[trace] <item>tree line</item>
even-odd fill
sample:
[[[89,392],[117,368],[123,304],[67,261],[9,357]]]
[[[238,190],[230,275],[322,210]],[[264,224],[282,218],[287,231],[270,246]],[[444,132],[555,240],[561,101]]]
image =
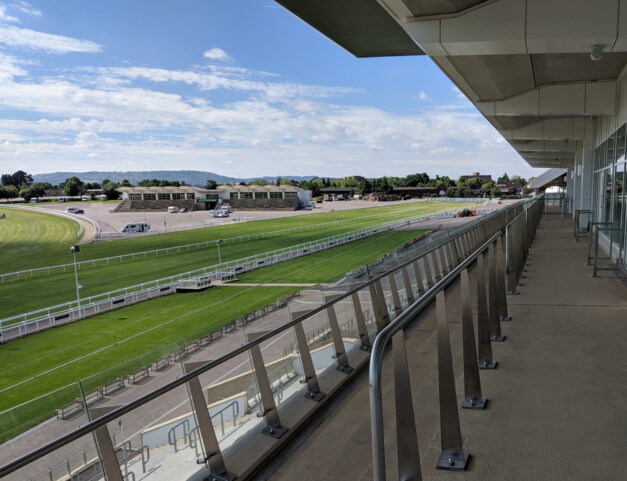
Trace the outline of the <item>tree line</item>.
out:
[[[286,177],[278,177],[275,185],[291,185],[306,190],[311,190],[314,198],[322,195],[322,189],[330,187],[351,188],[354,192],[365,195],[373,193],[390,194],[394,188],[411,187],[431,187],[444,188],[447,196],[469,197],[475,195],[477,190],[494,195],[500,195],[500,190],[494,185],[506,182],[518,182],[525,187],[527,180],[517,175],[509,176],[506,172],[495,181],[482,182],[476,177],[461,181],[454,181],[450,177],[437,175],[433,178],[423,172],[408,175],[404,177],[384,176],[379,178],[349,177],[338,179],[319,177],[299,182]],[[90,189],[100,189],[107,199],[114,200],[119,198],[118,187],[134,187],[127,179],[119,183],[105,179],[101,182],[84,183],[80,178],[73,176],[55,186],[45,182],[34,182],[31,174],[19,170],[11,174],[3,174],[0,178],[0,199],[11,199],[22,198],[28,203],[32,198],[44,196],[46,190],[61,190],[65,196],[72,197],[82,195]],[[144,179],[136,184],[141,187],[185,186],[185,182],[154,179]],[[275,184],[264,179],[257,179],[248,183],[240,181],[240,185],[264,185]],[[209,179],[204,187],[208,189],[216,189],[219,184],[214,180]]]

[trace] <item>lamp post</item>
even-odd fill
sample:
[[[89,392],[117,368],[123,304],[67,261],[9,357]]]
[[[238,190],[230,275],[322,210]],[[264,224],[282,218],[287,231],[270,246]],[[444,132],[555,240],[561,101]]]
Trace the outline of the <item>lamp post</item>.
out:
[[[80,251],[80,248],[77,244],[76,246],[72,246],[70,249],[73,254],[74,263],[75,279],[76,288],[77,302],[78,308],[80,311],[80,303],[79,286],[77,273],[76,254],[76,253]]]

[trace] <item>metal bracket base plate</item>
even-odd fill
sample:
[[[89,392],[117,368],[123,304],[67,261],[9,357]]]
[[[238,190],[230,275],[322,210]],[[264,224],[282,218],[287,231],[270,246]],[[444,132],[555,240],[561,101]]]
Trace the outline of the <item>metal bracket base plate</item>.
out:
[[[507,295],[519,295],[519,293],[515,291],[509,291],[508,290]]]
[[[364,346],[362,345],[358,348],[361,350],[366,352],[370,352],[372,351],[372,347],[370,346]]]
[[[493,360],[491,361],[483,361],[479,360],[478,365],[479,369],[496,369],[497,365],[497,362]]]
[[[318,391],[316,392],[310,392],[306,393],[304,397],[307,399],[312,400],[316,402],[318,402],[323,399],[326,395],[325,393]]]
[[[288,428],[283,426],[275,427],[277,426],[270,427],[272,426],[266,426],[266,427],[262,429],[262,433],[274,438],[278,439],[284,434],[288,431]]]
[[[486,397],[477,397],[469,396],[462,399],[461,407],[467,409],[484,409],[487,401]]]
[[[338,366],[337,365],[336,370],[345,374],[348,374],[352,372],[353,370],[353,368],[347,365],[348,366]]]
[[[204,477],[205,481],[232,481],[236,479],[237,475],[234,474],[229,472],[223,472],[225,473],[213,474],[208,475],[210,476]]]
[[[492,334],[490,337],[491,341],[500,342],[505,341],[505,336],[501,335],[496,335]]]
[[[436,469],[456,470],[460,471],[465,470],[470,456],[467,452],[459,451],[443,451],[437,461],[436,465]]]
[[[512,321],[513,318],[510,316],[500,316],[500,321]]]

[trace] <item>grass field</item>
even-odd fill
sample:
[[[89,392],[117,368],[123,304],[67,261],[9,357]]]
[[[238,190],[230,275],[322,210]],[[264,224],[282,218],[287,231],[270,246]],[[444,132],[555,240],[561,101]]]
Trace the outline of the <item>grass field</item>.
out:
[[[92,256],[98,258],[108,255],[119,254],[117,247],[122,246],[121,251],[139,251],[171,245],[259,232],[266,232],[301,225],[311,225],[314,219],[319,223],[332,221],[334,216],[345,218],[364,216],[369,217],[376,213],[387,212],[393,207],[403,215],[410,216],[450,208],[450,204],[420,202],[413,204],[293,217],[216,227],[212,228],[82,246],[79,259]],[[80,292],[82,298],[165,277],[218,263],[218,252],[216,247],[212,247],[154,258],[141,259],[129,264],[114,264],[93,269],[82,269],[78,274],[79,282],[83,287]],[[67,271],[40,277],[27,278],[19,281],[10,281],[0,284],[0,296],[4,300],[1,318],[5,318],[75,300],[74,273],[71,268]],[[233,260],[353,230],[376,223],[371,219],[364,219],[363,223],[344,224],[264,239],[260,239],[221,246],[221,261]],[[71,255],[66,245],[65,262],[71,262]],[[386,216],[375,220],[379,222],[391,219]],[[171,236],[177,241],[172,243]]]
[[[338,233],[353,230],[369,225],[373,225],[393,218],[397,215],[401,217],[430,213],[442,210],[462,208],[468,204],[453,204],[434,202],[419,202],[408,204],[332,212],[320,213],[224,225],[165,234],[108,241],[81,246],[80,260],[89,260],[201,242],[304,226],[309,226],[349,219],[362,219],[362,221],[341,225],[336,227]],[[69,250],[74,235],[79,227],[74,223],[75,228],[64,237],[47,234],[45,242],[47,250],[46,255],[31,256],[31,248],[36,246],[24,244],[26,239],[20,232],[9,229],[0,229],[0,245],[6,242],[11,244],[14,249],[11,256],[0,263],[0,273],[11,272],[72,262],[72,256]],[[48,221],[53,223],[70,222],[61,217],[50,215]],[[0,213],[8,211],[7,221],[9,221],[15,209],[0,209]],[[389,217],[370,218],[380,214],[390,214]],[[39,218],[34,217],[28,223],[39,223]],[[21,211],[22,216],[34,215],[34,213]]]
[[[213,288],[201,293],[178,294],[159,298],[8,343],[0,346],[0,390],[38,375],[36,379],[0,394],[0,411],[58,389],[58,391],[40,400],[0,415],[0,442],[52,415],[55,407],[60,407],[77,397],[77,386],[67,384],[88,378],[83,387],[89,390],[121,375],[127,374],[155,360],[168,350],[174,350],[172,343],[184,338],[198,337],[229,320],[270,302],[292,291],[294,287],[245,287],[231,286]],[[327,281],[374,260],[422,233],[422,231],[385,232],[363,240],[255,271],[241,277],[241,281],[256,282],[275,280],[282,282],[318,282]],[[71,364],[43,375],[47,370],[67,363]],[[86,355],[80,362],[71,362]],[[118,344],[113,345],[114,336]],[[100,350],[96,355],[88,354]]]
[[[51,259],[58,258],[61,251],[69,253],[69,248],[76,243],[75,234],[79,233],[80,227],[75,221],[58,216],[18,209],[0,209],[0,215],[5,214],[7,218],[0,220],[0,272],[9,272],[25,265],[48,265]]]

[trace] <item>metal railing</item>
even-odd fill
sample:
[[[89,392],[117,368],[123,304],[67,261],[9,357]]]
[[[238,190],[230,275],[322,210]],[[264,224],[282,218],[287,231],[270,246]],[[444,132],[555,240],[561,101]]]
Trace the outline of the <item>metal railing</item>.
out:
[[[96,435],[106,479],[122,479],[119,463],[112,452],[107,425],[130,413],[137,414],[142,406],[160,399],[167,403],[167,395],[185,384],[194,411],[202,443],[200,460],[214,477],[224,478],[229,476],[222,451],[213,428],[199,377],[242,355],[250,359],[265,425],[261,433],[279,440],[289,428],[281,422],[281,408],[291,405],[284,400],[281,407],[277,406],[261,348],[281,339],[288,330],[293,332],[298,343],[303,373],[302,387],[296,392],[304,395],[290,398],[295,402],[317,402],[324,398],[312,360],[312,351],[305,337],[303,323],[320,313],[326,314],[331,330],[332,359],[325,369],[334,369],[348,376],[353,370],[351,364],[359,359],[366,360],[370,349],[374,350],[370,362],[377,367],[386,341],[393,338],[394,350],[404,349],[404,343],[397,342],[405,324],[435,296],[443,299],[443,288],[461,275],[463,287],[466,268],[473,262],[483,262],[483,251],[489,248],[489,317],[489,340],[501,339],[499,319],[507,317],[504,284],[504,255],[500,240],[510,219],[516,219],[524,211],[526,203],[520,204],[475,220],[455,236],[446,237],[442,242],[421,248],[418,244],[409,248],[409,253],[391,258],[388,266],[377,266],[379,272],[369,279],[356,285],[345,285],[342,293],[325,298],[323,303],[270,331],[250,334],[246,343],[219,358],[198,364],[172,381],[83,425],[51,442],[0,467],[1,478],[91,433]],[[338,312],[343,312],[339,303],[350,304],[360,336],[349,350],[339,328]],[[369,299],[378,334],[372,347],[360,303],[360,297]],[[380,458],[381,439],[377,434],[373,439],[375,458],[375,475],[379,476],[383,466],[383,480],[386,472]],[[239,439],[230,449],[247,449],[246,442],[260,443],[259,436]],[[480,334],[479,362],[488,365],[493,359],[481,356],[489,345]],[[403,419],[408,402],[403,402],[397,412],[397,419]],[[399,293],[403,288],[408,306],[404,309]],[[413,411],[402,429],[404,433],[413,418]],[[264,460],[247,457],[247,463],[260,463]],[[383,425],[373,409],[374,424]],[[485,286],[481,282],[477,295],[485,294]],[[388,308],[385,299],[388,292],[393,300]],[[476,395],[469,398],[471,404],[480,401]],[[414,465],[419,456],[410,450]],[[347,376],[340,379],[339,384],[352,378]],[[404,462],[399,472],[407,473]],[[439,302],[438,311],[440,321],[442,306]],[[448,432],[442,435],[443,440],[449,440]],[[530,202],[541,204],[541,197]],[[442,411],[445,417],[451,405]],[[246,469],[237,464],[238,471]],[[475,353],[474,364],[478,365]]]
[[[372,348],[369,373],[373,464],[374,480],[384,481],[386,477],[381,374],[386,347],[392,342],[394,366],[395,405],[399,479],[421,479],[421,468],[403,329],[417,318],[426,307],[436,300],[438,366],[441,434],[441,454],[436,464],[437,469],[465,470],[469,454],[464,452],[460,428],[444,289],[461,277],[461,292],[465,397],[461,406],[468,408],[484,408],[486,399],[482,396],[478,369],[494,367],[490,342],[504,340],[500,327],[500,320],[510,320],[505,299],[505,271],[516,272],[520,269],[514,263],[523,263],[527,253],[522,248],[529,237],[533,237],[543,206],[543,199],[538,199],[505,226],[511,250],[503,249],[502,242],[503,231],[498,231],[488,239],[459,257],[460,261],[377,335]],[[478,319],[479,350],[477,355],[469,290],[468,270],[473,265],[477,273]],[[513,257],[513,237],[522,237],[519,256]],[[488,255],[488,282],[484,273],[484,252]],[[504,251],[510,252],[510,257],[506,261]]]

